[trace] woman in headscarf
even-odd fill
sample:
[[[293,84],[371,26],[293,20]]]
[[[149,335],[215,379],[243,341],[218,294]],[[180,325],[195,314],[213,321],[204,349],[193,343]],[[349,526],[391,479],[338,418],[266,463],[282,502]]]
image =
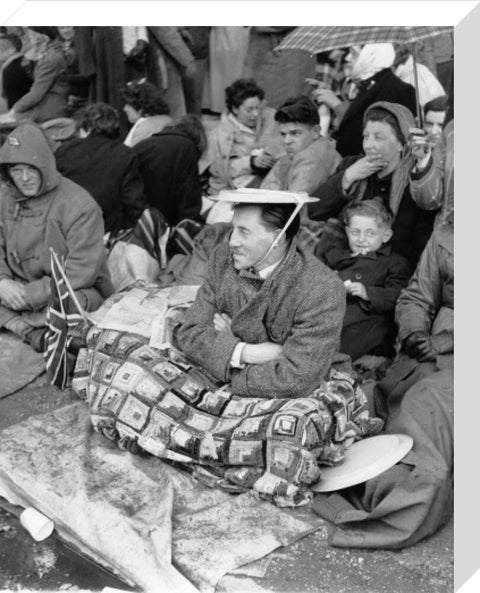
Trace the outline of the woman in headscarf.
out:
[[[328,220],[316,249],[316,255],[321,257],[325,248],[334,242],[338,242],[340,246],[346,246],[346,236],[338,219],[343,208],[349,204],[375,198],[381,198],[385,205],[392,212],[394,219],[392,227],[393,235],[391,242],[393,251],[407,258],[414,268],[431,234],[436,213],[442,203],[432,198],[425,192],[418,192],[413,200],[410,188],[410,177],[412,181],[416,176],[412,171],[420,156],[416,151],[413,155],[408,143],[410,131],[414,126],[414,120],[410,111],[403,105],[383,101],[375,103],[368,108],[364,116],[363,135],[363,154],[344,158],[335,173],[312,194],[321,200],[309,206],[308,215],[314,220]]]
[[[336,141],[336,149],[343,156],[358,155],[362,150],[362,140],[363,118],[365,113],[369,106],[378,101],[386,101],[403,105],[416,115],[416,103],[415,90],[413,86],[402,81],[391,71],[395,60],[395,51],[391,42],[381,44],[367,44],[361,50],[353,64],[351,78],[359,90],[341,119],[337,132],[332,135]],[[331,90],[314,90],[315,101],[320,104],[325,103],[339,115],[346,107],[341,101]]]

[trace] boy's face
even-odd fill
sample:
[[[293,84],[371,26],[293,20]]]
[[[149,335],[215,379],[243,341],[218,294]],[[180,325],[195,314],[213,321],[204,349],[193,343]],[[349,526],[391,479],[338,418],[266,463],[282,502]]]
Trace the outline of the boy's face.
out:
[[[319,126],[317,125],[312,126],[302,123],[290,122],[288,123],[279,123],[279,132],[282,137],[286,152],[290,159],[313,143],[317,139],[319,138]]]
[[[364,254],[377,251],[380,247],[390,239],[392,235],[391,229],[387,228],[383,225],[378,223],[374,218],[354,214],[351,218],[346,230],[350,248],[353,253],[360,253]]]

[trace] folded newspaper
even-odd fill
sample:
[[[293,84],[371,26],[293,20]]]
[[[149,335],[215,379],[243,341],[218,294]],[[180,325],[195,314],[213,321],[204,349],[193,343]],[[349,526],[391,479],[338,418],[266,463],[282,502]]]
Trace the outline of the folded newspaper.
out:
[[[117,294],[89,318],[100,328],[128,332],[150,338],[149,347],[164,348],[170,346],[168,335],[168,324],[177,309],[194,302],[199,285],[192,286],[188,285],[175,286],[159,289],[158,286],[148,285],[142,287],[136,287],[127,292]]]

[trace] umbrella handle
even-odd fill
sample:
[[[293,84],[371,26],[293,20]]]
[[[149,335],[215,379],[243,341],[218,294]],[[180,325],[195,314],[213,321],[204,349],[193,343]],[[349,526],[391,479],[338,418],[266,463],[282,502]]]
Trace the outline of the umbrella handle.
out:
[[[423,116],[419,96],[419,88],[417,67],[416,50],[416,44],[415,41],[412,45],[413,64],[414,82],[415,93],[416,99],[417,119],[419,128],[423,129]]]

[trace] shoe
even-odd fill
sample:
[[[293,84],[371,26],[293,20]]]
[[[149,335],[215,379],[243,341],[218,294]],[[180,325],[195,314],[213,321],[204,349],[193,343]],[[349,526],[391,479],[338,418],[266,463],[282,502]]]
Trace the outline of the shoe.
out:
[[[28,332],[25,337],[24,342],[31,346],[36,352],[43,353],[45,350],[45,346],[46,336],[48,329],[45,327],[41,328],[35,328]]]

